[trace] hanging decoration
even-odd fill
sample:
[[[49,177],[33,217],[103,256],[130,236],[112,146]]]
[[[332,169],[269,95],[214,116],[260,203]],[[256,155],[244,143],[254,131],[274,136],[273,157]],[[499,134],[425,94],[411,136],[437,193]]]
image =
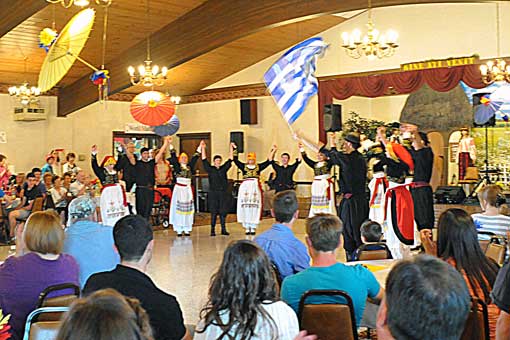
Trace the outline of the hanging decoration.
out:
[[[157,126],[162,125],[168,122],[175,112],[175,104],[163,93],[156,91],[145,91],[136,96],[131,103],[130,108],[130,112],[135,120],[143,124],[151,126]]]
[[[102,61],[100,70],[95,69],[95,71],[90,77],[90,79],[94,85],[96,85],[98,89],[98,99],[100,103],[105,102],[108,98],[110,86],[109,78],[110,80],[109,71],[105,69],[105,58],[106,48],[107,34],[108,14],[108,10],[111,0],[103,5],[104,11],[103,27],[102,44]]]
[[[179,130],[180,126],[180,122],[177,116],[173,115],[172,117],[166,124],[154,127],[153,130],[156,134],[162,137],[174,135]]]
[[[58,34],[54,29],[47,27],[42,30],[39,35],[39,47],[45,49],[46,52],[48,52],[51,46],[56,40],[58,36]]]

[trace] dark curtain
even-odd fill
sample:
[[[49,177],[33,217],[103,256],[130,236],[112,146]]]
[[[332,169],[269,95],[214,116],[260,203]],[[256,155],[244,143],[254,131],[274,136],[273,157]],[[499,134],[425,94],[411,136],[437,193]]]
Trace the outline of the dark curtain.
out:
[[[416,91],[425,84],[434,90],[440,92],[447,92],[455,88],[460,81],[462,81],[472,88],[482,88],[486,86],[482,80],[478,65],[469,65],[448,68],[444,68],[399,72],[375,75],[366,77],[348,77],[319,81],[318,103],[319,107],[319,137],[321,141],[326,142],[326,134],[323,128],[323,113],[324,105],[331,104],[334,98],[340,100],[346,99],[354,95],[372,98],[381,96],[388,92],[395,91],[401,94],[407,94]]]

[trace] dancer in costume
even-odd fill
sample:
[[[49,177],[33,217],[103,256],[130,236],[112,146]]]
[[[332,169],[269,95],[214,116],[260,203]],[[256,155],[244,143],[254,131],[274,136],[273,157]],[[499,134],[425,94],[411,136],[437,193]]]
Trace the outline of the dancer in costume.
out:
[[[243,181],[239,188],[237,206],[237,221],[242,224],[246,231],[246,235],[255,235],[255,231],[260,221],[262,209],[262,191],[259,179],[261,172],[270,165],[276,151],[277,147],[274,145],[270,152],[267,160],[261,163],[257,164],[256,159],[256,154],[252,152],[247,154],[247,163],[240,162],[238,158],[236,145],[232,142],[231,146],[233,154],[233,160],[236,165],[243,174]]]
[[[311,204],[309,213],[309,217],[312,217],[319,213],[336,214],[334,185],[330,173],[332,165],[327,158],[322,152],[317,152],[317,157],[318,161],[314,161],[309,158],[306,153],[303,144],[299,142],[298,146],[302,157],[304,161],[314,172],[314,179],[311,186]]]
[[[461,138],[459,142],[457,155],[457,159],[459,175],[459,180],[464,180],[466,173],[468,167],[473,167],[476,160],[476,147],[473,138],[469,134],[469,128],[461,128]]]
[[[91,165],[95,175],[100,181],[102,186],[100,200],[100,207],[102,222],[104,225],[113,226],[121,218],[129,214],[124,188],[119,183],[119,179],[117,171],[115,169],[116,162],[113,156],[108,155],[104,157],[100,167],[98,164],[97,159],[97,146],[93,145],[91,151]]]
[[[319,150],[330,158],[331,164],[340,166],[340,173],[339,182],[340,192],[343,196],[339,208],[339,216],[344,225],[344,248],[346,252],[347,261],[350,261],[353,253],[362,243],[360,233],[361,224],[368,218],[369,212],[369,207],[366,193],[367,171],[367,166],[365,158],[356,150],[361,146],[360,141],[359,134],[355,133],[350,133],[344,138],[344,142],[342,147],[343,151],[337,151],[334,133],[330,135],[331,149],[329,150],[324,146]]]
[[[413,180],[410,186],[410,190],[413,198],[415,219],[417,225],[418,231],[422,232],[430,233],[434,226],[435,218],[432,187],[430,185],[430,180],[432,176],[434,156],[427,134],[418,130],[417,126],[409,124],[405,124],[402,128],[411,133],[412,148],[409,150],[414,162],[414,175]]]
[[[190,161],[187,154],[183,152],[177,157],[176,152],[172,144],[170,144],[170,150],[171,156],[169,160],[173,168],[174,174],[176,181],[172,195],[170,210],[169,221],[173,226],[173,228],[179,237],[183,235],[190,236],[194,218],[194,205],[193,194],[191,184],[194,168],[200,155],[201,147],[206,143],[202,141]]]
[[[287,152],[281,154],[281,165],[273,160],[271,164],[276,174],[276,176],[273,181],[273,185],[276,193],[287,190],[294,190],[295,184],[294,186],[293,176],[298,167],[301,162],[301,158],[297,158],[293,164],[289,164],[290,156]]]
[[[380,162],[374,166],[374,172],[380,171],[384,169],[388,183],[388,187],[385,195],[385,239],[394,259],[401,259],[410,256],[410,251],[415,239],[414,208],[412,197],[405,182],[406,177],[414,166],[409,152],[400,144],[386,140],[386,127],[379,127],[377,131],[379,141],[385,146],[386,153],[381,158]]]
[[[155,164],[162,158],[165,151],[169,146],[171,139],[170,137],[165,137],[163,145],[154,160],[149,159],[149,149],[145,147],[141,148],[140,153],[141,157],[140,160],[135,159],[133,152],[133,148],[130,147],[126,148],[126,156],[131,164],[134,168],[134,173],[133,171],[136,187],[136,210],[138,214],[149,220],[154,202],[154,193],[153,189],[155,182],[155,176],[154,174]]]
[[[373,173],[372,179],[370,181],[368,186],[370,191],[369,209],[369,219],[383,225],[385,218],[385,196],[388,185],[388,181],[383,168],[378,164],[384,156],[384,147],[379,143],[374,143],[368,150],[366,156],[367,156],[369,165],[374,162],[372,167]]]
[[[218,214],[220,218],[221,230],[221,235],[225,235],[228,236],[229,234],[226,228],[226,217],[230,209],[232,201],[231,196],[228,192],[228,181],[227,174],[232,165],[233,155],[232,147],[230,151],[229,159],[222,164],[222,157],[216,154],[213,158],[213,165],[211,165],[207,159],[206,148],[205,143],[201,148],[201,157],[204,168],[209,177],[209,184],[208,203],[211,216],[211,236],[216,236],[216,232],[215,228]]]

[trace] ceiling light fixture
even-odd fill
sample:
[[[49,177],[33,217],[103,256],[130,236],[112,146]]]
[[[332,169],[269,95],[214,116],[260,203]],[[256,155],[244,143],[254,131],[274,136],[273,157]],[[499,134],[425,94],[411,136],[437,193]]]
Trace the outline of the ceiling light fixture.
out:
[[[90,2],[89,0],[46,0],[47,2],[52,4],[56,4],[60,3],[64,8],[69,8],[74,5],[80,7],[84,7],[89,6]],[[94,0],[94,1],[97,5],[104,6],[110,6],[112,1],[113,0]]]
[[[372,20],[372,11],[371,0],[368,0],[368,11],[367,34],[361,37],[361,31],[358,29],[353,30],[352,33],[344,32],[342,34],[342,46],[350,57],[357,59],[365,55],[369,60],[373,60],[377,58],[391,57],[399,46],[397,42],[398,38],[398,33],[393,30],[388,30],[386,35],[380,34]]]
[[[38,97],[41,95],[41,90],[37,87],[33,86],[29,86],[28,82],[24,81],[20,86],[12,86],[8,88],[9,95],[16,98],[20,102],[22,106],[28,106],[32,104],[36,104],[40,101]],[[28,58],[24,56],[24,73],[26,76],[27,68],[27,62]]]

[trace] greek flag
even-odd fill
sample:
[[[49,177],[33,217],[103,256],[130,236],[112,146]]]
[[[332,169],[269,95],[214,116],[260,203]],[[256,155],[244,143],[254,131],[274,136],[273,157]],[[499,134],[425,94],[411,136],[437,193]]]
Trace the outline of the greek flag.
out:
[[[302,42],[289,50],[274,64],[270,68],[264,75],[264,79],[269,91],[275,100],[283,115],[288,124],[292,124],[303,112],[309,100],[318,90],[318,82],[314,74],[316,67],[316,60],[318,56],[323,54],[327,46],[321,37],[315,37]]]

